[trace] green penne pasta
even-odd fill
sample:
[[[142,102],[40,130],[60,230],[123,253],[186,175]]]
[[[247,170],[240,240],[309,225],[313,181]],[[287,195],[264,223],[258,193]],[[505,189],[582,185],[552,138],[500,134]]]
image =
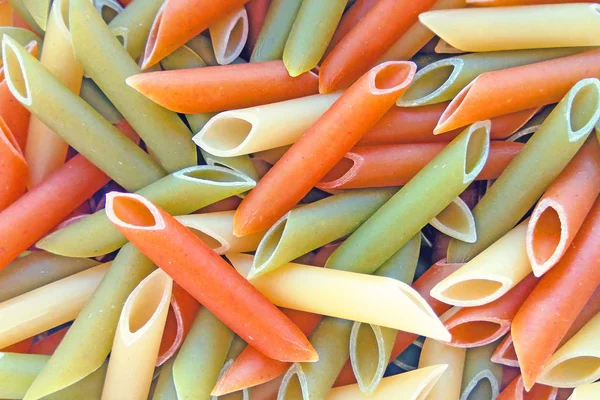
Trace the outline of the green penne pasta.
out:
[[[45,355],[10,353],[4,353],[0,352],[0,383],[0,396],[4,399],[18,399],[29,398],[26,394],[32,383],[37,376],[47,363],[50,357]],[[85,379],[72,386],[45,398],[45,400],[69,400],[92,399],[99,399],[102,391],[103,383],[106,372],[106,363],[102,368],[98,368],[95,373],[91,374]]]
[[[113,34],[123,38],[123,44],[126,50],[134,60],[138,59],[142,54],[144,50],[152,24],[160,7],[164,1],[162,0],[136,0],[131,3],[109,23],[109,27]]]
[[[584,79],[576,84],[553,110],[519,153],[489,189],[473,210],[477,232],[477,241],[471,244],[455,240],[450,241],[447,258],[449,262],[466,262],[478,254],[514,227],[539,198],[560,173],[584,143],[600,116],[600,81],[596,79]]]
[[[120,251],[89,301],[81,311],[47,364],[41,371],[31,386],[27,396],[28,400],[36,400],[53,393],[57,392],[78,382],[98,369],[105,361],[112,348],[113,339],[122,308],[128,296],[139,283],[157,267],[132,245],[128,244]]]
[[[397,189],[391,188],[379,189],[354,190],[332,196],[316,202],[298,207],[289,212],[269,229],[261,241],[255,255],[254,262],[248,277],[258,276],[271,271],[295,259],[300,256],[353,232],[391,198]]]
[[[46,30],[47,21],[50,10],[51,0],[22,0],[23,3],[31,16],[38,26],[44,31]]]
[[[15,12],[39,35],[43,35],[45,29],[42,29],[38,24],[29,11],[26,5],[26,0],[7,0]]]
[[[222,166],[239,172],[247,176],[256,181],[260,178],[254,167],[254,164],[248,155],[237,156],[233,157],[221,157],[215,156],[201,149],[200,150],[202,155],[207,165],[214,166]]]
[[[282,59],[285,45],[303,0],[272,0],[267,13],[261,30],[250,58],[250,62],[262,62]]]
[[[294,77],[310,70],[316,66],[322,58],[340,20],[348,0],[331,0],[327,1],[317,0],[303,0],[286,42],[283,54],[283,61],[290,75]]]
[[[247,343],[242,339],[239,336],[235,335],[231,343],[226,359],[227,361],[234,360],[239,356],[246,347]]]
[[[13,27],[0,27],[0,38],[4,35],[8,35],[9,36],[20,44],[24,46],[32,41],[36,41],[38,45],[38,54],[41,54],[42,41],[39,36],[32,32],[26,29]],[[2,55],[2,51],[0,49],[0,56]]]
[[[394,329],[371,324],[365,324],[358,322],[354,322],[351,333],[349,347],[351,364],[360,389],[364,394],[371,395],[375,391],[381,380],[388,364],[398,331]],[[412,283],[420,254],[421,238],[420,232],[414,237],[376,271],[374,275],[393,278],[408,284]]]
[[[463,191],[477,176],[485,164],[489,151],[489,141],[490,121],[476,122],[466,129],[451,142],[411,180],[403,187],[385,204],[352,234],[328,259],[326,267],[364,273],[372,273],[404,245]],[[420,210],[416,214],[413,210]]]
[[[237,172],[221,167],[201,166],[187,168],[176,172],[138,191],[137,194],[141,195],[173,215],[185,215],[225,198],[247,191],[254,187],[255,182],[249,178]],[[128,241],[119,232],[109,220],[103,209],[90,216],[77,221],[43,238],[35,245],[39,248],[57,254],[73,257],[93,257],[109,253],[123,246]]]
[[[529,120],[523,127],[513,134],[506,139],[506,141],[526,143],[529,139],[537,130],[548,116],[554,108],[554,105],[550,105],[545,107]]]
[[[2,270],[0,270],[0,303],[43,286],[100,264],[97,261],[85,258],[78,258],[64,257],[44,252],[33,252],[25,256],[18,258]]]
[[[204,307],[199,311],[185,340],[182,345],[173,365],[173,379],[177,394],[180,399],[208,399],[218,379],[221,369],[225,363],[228,352],[234,336],[233,332]]]
[[[191,133],[175,112],[169,111],[150,100],[126,84],[125,79],[141,72],[140,68],[114,36],[88,0],[72,0],[70,4],[69,13],[74,52],[77,59],[81,63],[85,70],[132,126],[145,143],[149,151],[159,162],[167,172],[173,172],[189,166],[196,165],[196,147],[191,138]]]
[[[2,42],[5,77],[12,95],[45,124],[74,148],[128,191],[135,191],[163,177],[165,172],[150,156],[120,132],[83,100],[68,89],[60,82],[19,44],[6,35]]]
[[[178,400],[177,394],[173,379],[173,365],[175,361],[176,356],[170,358],[167,362],[160,367],[160,371],[152,397],[152,400]]]
[[[214,51],[211,40],[207,37],[202,35],[198,35],[198,36],[186,43],[185,45],[201,57],[201,59],[205,62],[207,66],[215,66],[219,65],[216,59]]]
[[[465,400],[494,399],[499,395],[503,369],[502,365],[491,362],[491,358],[494,351],[500,342],[497,341],[485,346],[467,349],[462,379],[462,383],[460,400]]]
[[[519,66],[567,56],[584,51],[586,48],[560,48],[556,49],[544,49],[488,52],[463,55],[444,59],[433,63],[418,71],[411,85],[397,102],[398,107],[411,107],[439,103],[453,99],[458,93],[481,73]]]
[[[80,92],[80,97],[84,100],[110,123],[115,124],[121,121],[123,117],[110,101],[92,80],[85,77],[82,82],[82,86]]]
[[[184,45],[160,61],[160,62],[164,70],[171,70],[206,67],[206,64],[200,56],[187,46]]]

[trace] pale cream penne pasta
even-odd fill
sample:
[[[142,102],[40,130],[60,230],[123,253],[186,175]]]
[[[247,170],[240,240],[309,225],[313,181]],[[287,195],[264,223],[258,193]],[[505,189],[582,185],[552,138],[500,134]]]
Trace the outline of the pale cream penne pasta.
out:
[[[260,106],[222,112],[213,117],[193,139],[196,144],[204,150],[219,157],[232,157],[275,148],[291,144],[298,140],[302,135],[339,97],[339,92],[334,94],[309,96]]]
[[[395,279],[298,264],[290,263],[269,273],[250,279],[251,283],[273,303],[282,307],[345,319],[384,326],[446,341],[450,341],[450,335],[426,301],[413,289],[408,285]],[[227,257],[233,265],[243,276],[247,276],[253,261],[254,256],[241,254],[231,254]]]
[[[367,395],[360,391],[357,384],[350,385],[333,388],[326,397],[326,400],[387,400],[400,397],[404,400],[417,400],[426,399],[439,380],[444,374],[448,367],[445,363],[421,368],[408,372],[392,376],[382,379],[376,391],[371,395]]]
[[[23,340],[72,320],[76,317],[87,302],[102,279],[111,264],[106,263],[49,284],[6,301],[0,304],[0,348],[4,348]]]
[[[459,197],[458,197],[433,219],[429,222],[433,227],[445,234],[451,237],[465,242],[472,243],[476,242],[477,236],[475,222],[472,212],[464,201]]]
[[[236,253],[248,252],[256,250],[264,234],[264,232],[238,237],[233,234],[233,220],[235,211],[224,211],[218,212],[177,216],[176,219],[193,232],[218,254],[224,254],[229,252]]]
[[[229,14],[216,23],[210,26],[209,30],[216,60],[221,65],[231,64],[241,53],[247,41],[249,28],[247,12],[243,6],[241,8]]]
[[[439,400],[458,399],[460,396],[463,370],[466,356],[466,349],[462,348],[453,347],[428,337],[424,342],[419,361],[418,370],[434,365],[447,365],[446,369],[427,396],[427,400]]]
[[[509,232],[455,272],[437,284],[431,291],[431,296],[445,303],[457,306],[477,306],[489,303],[497,299],[510,290],[524,278],[532,272],[530,263],[526,253],[526,244],[525,240],[528,219]]]
[[[571,396],[568,400],[597,400],[600,396],[600,381],[592,384],[578,387],[576,388]]]
[[[126,398],[131,400],[146,399],[149,392],[170,302],[173,281],[164,271],[158,269],[143,280],[133,291],[126,301],[120,317],[115,336],[102,396],[102,400],[118,400]]]

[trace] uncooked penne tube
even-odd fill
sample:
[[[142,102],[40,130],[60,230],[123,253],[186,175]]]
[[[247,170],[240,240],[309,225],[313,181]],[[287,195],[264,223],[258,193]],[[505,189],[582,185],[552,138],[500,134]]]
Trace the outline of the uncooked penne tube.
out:
[[[193,232],[218,254],[250,252],[256,250],[263,236],[262,232],[242,237],[236,237],[233,233],[233,218],[235,211],[223,211],[217,212],[177,216],[176,219]]]
[[[315,123],[340,96],[340,92],[327,95],[314,95],[260,106],[222,112],[211,118],[208,122],[193,139],[198,146],[210,153],[222,157],[230,157],[267,150],[291,144],[298,140],[308,128]]]
[[[600,37],[593,32],[600,32],[600,20],[598,5],[591,3],[574,4],[539,5],[515,7],[473,8],[457,10],[443,10],[426,12],[418,16],[421,22],[439,36],[454,47],[464,51],[477,52],[524,49],[589,46],[600,46]]]
[[[401,394],[403,400],[413,400],[426,399],[439,380],[445,373],[448,367],[447,365],[442,364],[423,367],[413,371],[384,378],[373,395],[368,395],[361,392],[356,384],[334,388],[327,395],[326,400],[388,400],[396,397]]]
[[[466,350],[461,348],[452,347],[431,338],[427,338],[424,342],[419,361],[419,369],[440,364],[446,364],[447,368],[434,386],[427,397],[428,400],[439,400],[458,399],[460,396],[463,371],[466,354]]]
[[[498,240],[455,272],[436,285],[431,291],[431,296],[443,302],[454,306],[471,307],[487,304],[501,297],[528,275],[532,272],[531,265],[527,256],[525,240],[528,220],[526,220]]]
[[[0,304],[0,319],[3,323],[0,327],[0,348],[3,348],[74,319],[90,297],[111,264],[103,264],[92,268],[34,290],[6,301]]]
[[[240,8],[224,17],[216,23],[210,26],[209,31],[216,59],[219,65],[224,65],[232,63],[241,53],[245,45],[248,38],[248,32],[249,28],[248,21],[248,17],[245,7]]]
[[[324,268],[318,268],[306,265],[290,263],[275,271],[259,277],[251,278],[250,282],[273,303],[282,307],[384,326],[445,340],[450,340],[449,333],[445,330],[435,314],[417,292],[409,286],[395,279]],[[243,276],[247,275],[247,268],[254,256],[239,254],[232,254],[227,257]]]
[[[148,395],[169,306],[173,281],[164,271],[157,269],[140,283],[129,296],[122,310],[115,336],[102,396],[102,400],[116,400],[126,398],[133,400],[141,400],[146,399]]]
[[[0,186],[0,211],[5,209],[21,197],[26,191],[26,183],[28,175],[28,165],[22,153],[18,142],[5,122],[0,115],[0,176],[2,176],[2,183]]]
[[[13,23],[18,26],[25,29],[27,24],[31,29],[31,30],[39,35],[43,35],[44,31],[37,23],[27,8],[25,4],[25,0],[8,0],[8,1],[13,9]]]
[[[576,388],[571,396],[568,400],[596,400],[600,394],[600,382],[582,386]]]
[[[459,197],[458,197],[434,218],[429,222],[432,226],[441,232],[455,239],[471,243],[476,241],[477,237],[474,218],[471,211],[466,203]]]
[[[199,149],[207,165],[212,166],[223,166],[243,174],[256,181],[260,179],[253,162],[251,158],[247,155],[232,157],[219,157],[211,154],[201,149]],[[198,117],[202,115],[187,115],[189,124],[194,126],[193,117]],[[245,194],[239,194],[238,197],[243,197]]]
[[[501,383],[503,366],[490,362],[490,358],[498,342],[494,342],[485,346],[469,349],[466,352],[465,363],[463,373],[460,400],[477,399],[496,399],[499,393]]]
[[[597,337],[600,333],[600,313],[593,317],[583,328],[553,354],[551,358],[544,364],[544,368],[536,380],[536,382],[551,386],[560,387],[576,387],[592,383],[600,377],[600,344]]]
[[[35,21],[43,31],[47,31],[47,24],[49,12],[50,12],[51,0],[22,0],[26,8]]]

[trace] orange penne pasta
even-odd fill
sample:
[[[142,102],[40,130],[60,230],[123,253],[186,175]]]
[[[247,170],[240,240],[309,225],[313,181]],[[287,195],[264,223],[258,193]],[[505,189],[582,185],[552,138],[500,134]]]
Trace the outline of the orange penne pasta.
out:
[[[4,77],[4,68],[0,68],[0,116],[5,122],[19,145],[21,151],[24,151],[26,143],[30,117],[30,113],[11,93],[8,87],[8,83]],[[27,51],[35,57],[37,57],[38,47],[37,42],[33,41],[26,46]]]
[[[331,39],[325,54],[326,57],[341,40],[366,14],[377,2],[379,0],[357,0],[343,15]]]
[[[417,144],[383,145],[379,146],[357,146],[347,153],[341,161],[333,167],[317,185],[317,187],[324,190],[335,189],[346,189],[376,187],[403,186],[411,179],[445,147],[447,143],[421,143]],[[513,142],[491,142],[489,155],[483,169],[476,179],[481,180],[496,179],[504,170],[521,149],[524,144]]]
[[[34,337],[30,337],[19,342],[13,344],[0,350],[0,352],[4,352],[19,353],[24,354],[29,353],[29,350],[32,344]]]
[[[393,107],[361,140],[358,145],[414,143],[445,142],[452,141],[463,129],[459,129],[439,135],[434,135],[433,132],[439,120],[449,103],[445,102],[436,104],[417,107]],[[535,108],[496,117],[491,119],[490,139],[494,140],[507,138],[519,129],[536,114],[539,108]]]
[[[517,357],[512,339],[512,335],[509,333],[502,341],[495,350],[491,358],[492,362],[500,364],[511,367],[518,367],[519,365]]]
[[[526,5],[549,4],[577,3],[584,3],[591,2],[588,0],[524,0],[467,0],[467,5],[480,6],[486,6],[490,7],[503,6],[517,6]]]
[[[434,131],[435,134],[443,133],[469,124],[478,121],[523,110],[558,102],[571,88],[575,84],[582,79],[595,77],[600,79],[600,70],[596,67],[600,61],[600,49],[597,49],[565,57],[522,66],[484,73],[480,75],[462,90],[451,102],[442,115]]]
[[[121,233],[156,264],[163,269],[182,287],[248,343],[266,355],[282,361],[316,361],[317,354],[303,333],[278,309],[199,238],[166,212],[139,195],[112,192],[107,195],[106,210],[108,217]]]
[[[312,188],[360,139],[391,107],[394,99],[406,90],[414,75],[417,66],[410,62],[387,62],[374,67],[342,95],[321,117],[285,154],[261,180],[242,202],[236,212],[234,220],[234,234],[241,236],[266,230],[301,200]],[[360,109],[360,119],[356,117]]]
[[[52,355],[61,342],[64,337],[68,331],[69,327],[65,327],[53,333],[38,340],[30,346],[29,351],[30,354]]]
[[[538,282],[538,278],[530,274],[502,297],[490,303],[480,306],[463,308],[448,318],[444,323],[445,327],[449,330],[452,335],[451,346],[462,347],[466,348],[484,346],[493,342],[500,338],[508,332],[512,321],[520,306]]]
[[[497,400],[553,400],[557,399],[558,388],[538,384],[534,386],[528,391],[525,390],[521,376],[518,376],[504,389],[496,399]]]
[[[526,240],[526,249],[534,274],[539,277],[545,273],[557,263],[567,250],[584,221],[595,200],[600,192],[600,146],[596,137],[590,137],[584,145],[559,176],[547,190],[534,209],[528,225]]]
[[[170,110],[181,113],[194,114],[255,106],[316,94],[318,90],[317,76],[310,71],[294,78],[289,76],[282,61],[263,62],[167,71],[161,71],[139,74],[127,78],[127,84],[158,104]]]
[[[249,0],[233,0],[225,1],[203,0],[166,0],[159,10],[151,27],[142,62],[142,68],[146,69],[154,65],[226,15],[242,7]]]
[[[157,366],[162,365],[174,355],[180,348],[191,327],[200,306],[196,299],[177,284],[174,284],[170,301],[170,307],[168,313],[165,327],[160,345],[157,362]]]
[[[28,173],[27,164],[17,142],[12,133],[2,118],[0,116],[0,175],[2,182],[0,185],[0,211],[3,210],[25,193]]]
[[[349,86],[374,65],[377,61],[418,19],[418,15],[431,7],[436,0],[379,0],[363,17],[340,41],[327,56],[321,65],[319,81],[319,89],[321,93],[329,93]]]
[[[0,268],[4,267],[37,241],[63,220],[75,209],[109,181],[106,175],[81,155],[77,155],[72,159],[52,174],[48,178],[0,213]]]
[[[526,389],[531,389],[537,377],[552,354],[556,350],[578,315],[600,284],[600,269],[597,265],[597,261],[600,257],[600,201],[598,198],[575,239],[563,257],[551,270],[546,273],[521,307],[513,320],[511,330],[514,344]]]
[[[271,0],[250,0],[245,6],[247,13],[249,26],[248,37],[246,45],[246,52],[249,56],[253,50],[263,25]]]

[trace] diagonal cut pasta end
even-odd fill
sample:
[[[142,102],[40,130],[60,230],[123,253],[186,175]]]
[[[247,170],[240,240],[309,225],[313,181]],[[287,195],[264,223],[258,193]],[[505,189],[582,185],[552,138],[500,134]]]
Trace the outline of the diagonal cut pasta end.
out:
[[[241,53],[247,41],[249,29],[248,16],[244,6],[238,10],[224,17],[218,22],[209,28],[211,39],[218,64],[225,65],[232,63]]]
[[[454,200],[440,213],[432,220],[429,222],[433,227],[445,234],[453,238],[469,243],[474,243],[477,238],[477,234],[473,214],[465,202],[459,197]]]
[[[261,121],[254,121],[251,113],[248,113],[243,110],[230,110],[218,114],[209,120],[207,124],[192,138],[195,143],[204,150],[211,154],[221,157],[229,157],[247,154],[252,152],[252,143],[262,139],[257,137],[257,126]]]
[[[321,180],[316,186],[320,189],[327,190],[339,188],[351,181],[356,175],[364,162],[364,157],[357,153],[352,152],[348,152]]]
[[[570,142],[576,142],[580,140],[590,132],[598,121],[600,117],[600,80],[593,78],[588,78],[580,81],[572,87],[565,99],[567,103],[564,111],[567,122],[568,129],[567,134]]]
[[[464,65],[464,61],[459,58],[449,58],[430,64],[416,73],[413,81],[407,90],[398,100],[396,105],[400,107],[413,107],[442,102],[451,99],[454,93],[446,94],[449,88],[456,80]]]
[[[489,154],[490,144],[490,138],[491,122],[487,120],[474,123],[467,128],[467,134],[464,161],[464,170],[463,183],[470,183],[477,177],[485,165]]]
[[[371,94],[381,95],[385,95],[397,92],[400,94],[405,90],[412,81],[416,72],[416,66],[413,62],[399,61],[389,61],[381,64],[371,69],[368,73],[368,83]]]
[[[117,226],[134,230],[149,230],[149,231],[161,229],[165,228],[165,223],[161,215],[156,206],[142,196],[135,194],[111,192],[106,195],[106,212],[110,221]]]
[[[460,276],[463,274],[457,274],[460,270],[452,274],[434,286],[430,293],[432,297],[447,304],[463,307],[469,307],[481,305],[489,303],[497,299],[510,290],[513,285],[510,280],[500,276],[494,276],[474,275]]]
[[[393,344],[397,331],[387,328],[383,328],[377,325],[358,322],[354,322],[351,333],[350,340],[350,359],[353,371],[360,389],[364,394],[371,395],[376,390],[382,378],[390,358],[391,348],[386,351],[386,338],[389,344]],[[391,337],[384,338],[384,333]]]
[[[533,272],[536,277],[540,277],[555,265],[566,251],[568,238],[568,222],[566,216],[566,212],[561,204],[549,198],[544,198],[538,203],[533,212],[528,225],[526,237],[526,250]]]
[[[296,400],[300,399],[305,400],[310,400],[310,395],[306,376],[302,368],[302,364],[294,363],[284,375],[280,385],[277,400]]]
[[[27,71],[26,61],[30,56],[24,48],[8,35],[2,36],[2,52],[5,78],[11,93],[19,102],[26,106],[31,106],[33,101]]]

